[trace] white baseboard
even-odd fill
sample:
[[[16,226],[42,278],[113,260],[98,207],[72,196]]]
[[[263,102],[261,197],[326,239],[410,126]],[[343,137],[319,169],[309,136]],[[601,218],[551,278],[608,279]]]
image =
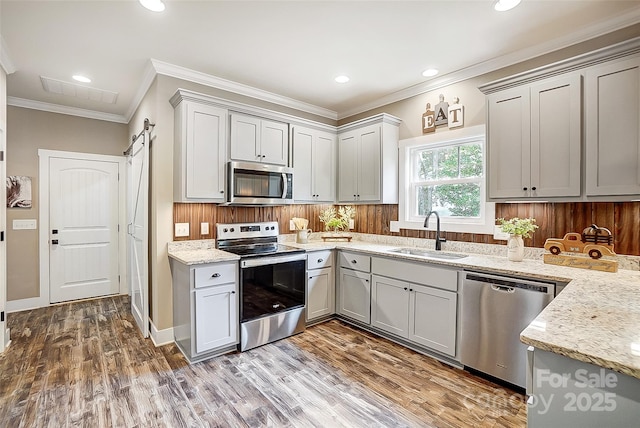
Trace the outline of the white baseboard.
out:
[[[33,297],[35,298],[30,298],[15,300],[10,300],[6,302],[6,309],[7,313],[17,312],[27,310],[31,310],[49,306],[49,302],[44,299],[40,297]]]
[[[150,319],[150,336],[153,342],[156,347],[173,343],[174,341],[174,336],[173,327],[161,330],[158,330],[154,324]]]

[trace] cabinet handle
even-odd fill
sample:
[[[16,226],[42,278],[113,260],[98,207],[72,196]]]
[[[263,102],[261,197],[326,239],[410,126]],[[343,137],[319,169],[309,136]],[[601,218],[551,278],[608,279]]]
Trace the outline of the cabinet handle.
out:
[[[267,156],[265,155],[260,156],[263,158],[264,158]]]
[[[317,263],[320,263],[324,261],[321,257],[320,259],[317,260]]]
[[[354,193],[353,197],[356,198],[356,195]]]
[[[532,191],[536,191],[537,188],[535,186],[531,188]]]
[[[211,278],[217,278],[221,276],[221,274],[219,273],[215,273],[213,274],[212,274]]]
[[[409,289],[406,287],[404,287],[404,290],[406,291]]]
[[[527,191],[529,189],[527,187],[523,187],[523,191]]]
[[[223,194],[224,192],[224,190],[220,190],[220,193]]]
[[[352,260],[351,263],[356,264],[357,264],[357,261],[356,260]]]
[[[236,292],[235,291],[231,291],[231,294],[235,294]]]
[[[413,289],[409,289],[410,293],[411,292],[415,291]]]

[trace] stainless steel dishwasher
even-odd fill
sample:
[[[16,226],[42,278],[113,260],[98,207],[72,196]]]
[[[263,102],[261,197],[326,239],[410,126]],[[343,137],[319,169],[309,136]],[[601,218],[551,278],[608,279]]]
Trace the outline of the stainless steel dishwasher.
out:
[[[482,273],[466,272],[462,278],[460,359],[464,365],[521,387],[525,387],[526,379],[526,352],[527,346],[520,342],[519,335],[554,297],[556,292],[556,286],[563,286],[552,282],[545,282],[505,277]]]

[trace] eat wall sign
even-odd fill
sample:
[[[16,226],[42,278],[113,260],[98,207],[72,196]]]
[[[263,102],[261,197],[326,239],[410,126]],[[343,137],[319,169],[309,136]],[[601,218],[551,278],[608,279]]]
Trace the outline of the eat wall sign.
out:
[[[449,105],[449,103],[444,100],[444,96],[440,94],[438,103],[432,111],[431,108],[431,104],[427,103],[425,112],[422,116],[422,122],[423,134],[434,132],[437,127],[447,125],[449,129],[463,126],[464,122],[464,108],[459,102],[459,97],[453,97],[453,104]]]

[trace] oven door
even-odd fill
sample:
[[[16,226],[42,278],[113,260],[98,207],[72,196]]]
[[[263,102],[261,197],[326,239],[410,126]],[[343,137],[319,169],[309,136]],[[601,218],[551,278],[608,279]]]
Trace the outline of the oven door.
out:
[[[241,296],[240,309],[240,322],[242,323],[297,308],[304,308],[305,303],[306,253],[287,255],[279,255],[243,259],[240,263],[240,292]]]

